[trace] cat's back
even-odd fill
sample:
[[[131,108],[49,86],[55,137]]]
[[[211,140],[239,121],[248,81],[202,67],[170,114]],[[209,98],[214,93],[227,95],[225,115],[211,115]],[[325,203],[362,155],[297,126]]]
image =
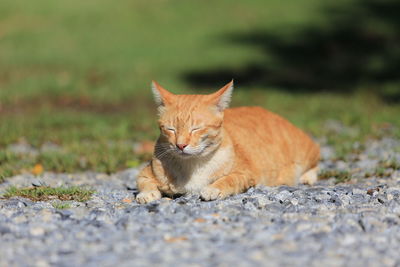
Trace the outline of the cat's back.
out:
[[[276,138],[283,135],[293,136],[302,135],[302,131],[280,116],[261,107],[253,106],[255,107],[239,107],[226,109],[224,113],[224,127],[235,140],[240,139],[246,140],[249,144],[262,142],[277,141]]]
[[[235,108],[226,109],[224,115],[224,127],[228,135],[230,136],[237,151],[252,163],[260,166],[267,167],[270,165],[277,166],[283,166],[296,162],[300,162],[307,169],[315,166],[319,159],[319,146],[311,140],[307,134],[282,117],[261,107],[239,107]]]
[[[273,134],[271,127],[284,127],[288,131],[292,131],[294,126],[285,119],[280,116],[261,107],[253,106],[249,107],[245,107],[229,108],[224,111],[224,124],[226,128],[234,130],[239,134],[244,133],[249,133],[267,135]]]
[[[224,123],[235,124],[240,123],[244,123],[245,124],[254,122],[256,119],[259,120],[268,119],[276,117],[280,117],[278,115],[265,109],[261,107],[255,106],[244,106],[242,107],[238,107],[225,109],[224,114]]]
[[[295,146],[300,145],[300,146],[315,145],[317,149],[318,147],[307,134],[284,118],[276,114],[261,107],[239,107],[226,109],[224,115],[224,128],[228,131],[230,136],[237,142],[242,143],[241,141],[245,142],[248,146],[260,146],[260,144],[268,144],[272,143],[277,144],[282,144]]]

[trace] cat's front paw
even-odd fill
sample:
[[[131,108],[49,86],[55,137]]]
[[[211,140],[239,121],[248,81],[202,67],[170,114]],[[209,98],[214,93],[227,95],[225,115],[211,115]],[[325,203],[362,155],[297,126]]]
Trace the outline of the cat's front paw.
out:
[[[224,197],[220,189],[216,188],[217,187],[208,186],[203,189],[200,194],[202,199],[207,201],[219,199],[225,198]]]
[[[140,192],[136,197],[136,201],[141,204],[145,204],[155,200],[157,200],[161,198],[161,194],[160,191],[156,190],[152,190],[154,191],[148,191]]]

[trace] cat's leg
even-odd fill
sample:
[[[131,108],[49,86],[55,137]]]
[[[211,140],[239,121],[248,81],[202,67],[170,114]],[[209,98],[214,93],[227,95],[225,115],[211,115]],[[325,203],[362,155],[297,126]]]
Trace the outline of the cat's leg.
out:
[[[308,177],[310,182],[313,179],[312,172],[308,173],[309,172],[303,173],[304,169],[303,165],[298,163],[293,163],[295,164],[289,164],[285,166],[280,167],[278,173],[279,174],[266,185],[271,186],[278,186],[283,185],[294,186],[298,184],[299,182],[304,183],[303,178]]]
[[[202,190],[200,194],[203,200],[209,200],[222,199],[228,196],[235,194],[241,193],[251,187],[255,185],[254,179],[246,173],[240,172],[234,172],[226,176],[220,178],[210,185],[209,185]]]
[[[313,185],[318,179],[318,167],[314,167],[303,174],[300,178],[300,182],[304,184],[306,184]]]
[[[136,201],[141,204],[144,204],[161,198],[161,193],[159,189],[158,189],[160,184],[156,177],[154,175],[150,164],[144,168],[139,174],[137,178],[137,185],[138,189],[140,192],[136,197]]]

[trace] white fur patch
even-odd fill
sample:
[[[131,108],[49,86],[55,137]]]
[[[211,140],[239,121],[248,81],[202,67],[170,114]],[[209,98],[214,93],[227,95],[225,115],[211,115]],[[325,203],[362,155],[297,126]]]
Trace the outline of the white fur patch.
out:
[[[199,194],[206,186],[210,184],[218,178],[214,174],[224,167],[228,173],[231,167],[232,152],[233,154],[232,148],[219,148],[214,154],[201,158],[194,157],[189,159],[173,158],[166,159],[164,163],[164,168],[167,168],[166,172],[170,174],[174,179],[173,186],[175,193],[180,193]],[[159,180],[165,180],[164,178]]]
[[[300,177],[300,182],[302,183],[311,185],[318,181],[318,167],[315,167],[309,170]]]
[[[209,161],[205,164],[194,165],[190,166],[192,174],[188,181],[183,187],[187,193],[200,194],[201,190],[214,181],[219,177],[213,176],[220,168],[226,164],[226,162],[230,160],[232,151],[230,148],[222,148],[217,151]]]
[[[163,104],[163,100],[161,95],[157,88],[156,84],[154,83],[156,82],[152,82],[152,86],[151,86],[154,98],[155,101],[158,106],[162,106]]]
[[[221,96],[217,105],[218,109],[221,111],[227,108],[229,108],[228,107],[230,103],[233,90],[233,82],[232,85],[227,89],[226,90]]]

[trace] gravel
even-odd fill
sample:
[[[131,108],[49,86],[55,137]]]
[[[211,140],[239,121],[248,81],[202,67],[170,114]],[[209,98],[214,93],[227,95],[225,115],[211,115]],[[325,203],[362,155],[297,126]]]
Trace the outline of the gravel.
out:
[[[384,162],[390,161],[400,163],[399,140],[387,138],[377,141],[371,141],[357,154],[349,154],[346,161],[335,160],[335,153],[331,148],[323,146],[321,166],[322,170],[348,170],[353,178],[345,183],[335,184],[335,178],[320,181],[316,186],[278,187],[255,187],[244,193],[221,201],[203,202],[196,196],[185,196],[174,199],[165,198],[145,205],[137,205],[134,200],[136,192],[135,178],[139,170],[131,169],[110,176],[96,173],[68,174],[58,174],[46,173],[40,176],[25,174],[10,178],[0,186],[0,193],[11,185],[21,186],[42,185],[56,186],[67,185],[80,185],[97,190],[92,199],[84,203],[70,201],[71,208],[60,210],[53,207],[52,202],[34,202],[22,198],[0,199],[0,266],[109,266],[117,264],[121,266],[147,266],[151,265],[184,266],[250,266],[255,265],[336,266],[340,265],[359,266],[400,266],[400,171],[388,166],[379,178],[373,173]]]

